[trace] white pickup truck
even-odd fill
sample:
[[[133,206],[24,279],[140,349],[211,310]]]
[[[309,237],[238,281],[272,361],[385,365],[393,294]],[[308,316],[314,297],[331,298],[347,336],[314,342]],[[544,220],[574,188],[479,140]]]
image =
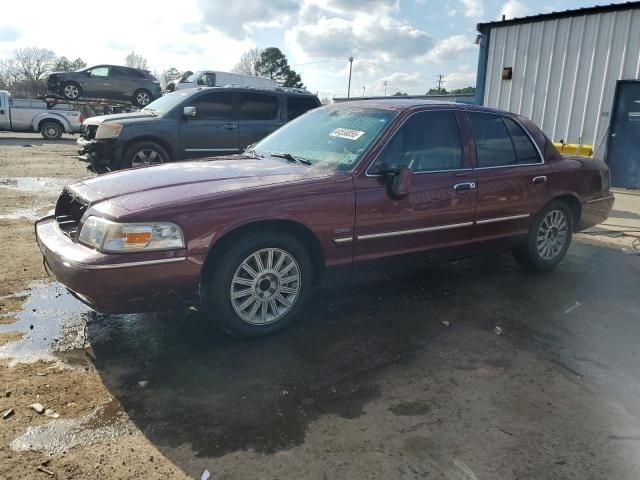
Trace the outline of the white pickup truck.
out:
[[[71,106],[66,104],[60,104],[48,109],[46,103],[40,100],[22,99],[14,99],[8,91],[0,90],[0,130],[22,132],[40,132],[43,138],[50,140],[59,139],[63,133],[75,133],[80,132],[83,119],[81,112],[73,110]]]

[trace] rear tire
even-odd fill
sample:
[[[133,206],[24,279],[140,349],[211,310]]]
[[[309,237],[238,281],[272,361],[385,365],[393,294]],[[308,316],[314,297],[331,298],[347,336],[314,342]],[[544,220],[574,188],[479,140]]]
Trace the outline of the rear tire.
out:
[[[287,327],[299,317],[307,302],[313,287],[313,265],[308,250],[303,243],[292,236],[274,231],[255,231],[226,246],[204,277],[201,292],[202,302],[209,318],[217,327],[234,336],[248,338],[270,335]]]
[[[144,107],[150,104],[152,100],[152,95],[148,90],[142,89],[138,89],[140,90],[135,91],[132,100],[133,104],[140,107]]]
[[[120,164],[117,169],[135,168],[168,162],[170,158],[166,150],[161,146],[154,142],[149,141],[135,142],[124,150]]]
[[[53,121],[46,121],[41,124],[40,132],[43,138],[47,140],[56,140],[60,139],[64,131],[63,126],[57,122]]]
[[[564,257],[571,243],[574,221],[573,215],[569,206],[561,201],[552,201],[537,214],[530,227],[526,241],[520,246],[513,250],[514,259],[525,268],[536,271],[548,271],[554,268]]]
[[[81,97],[83,93],[81,87],[77,83],[73,82],[67,82],[62,84],[61,91],[62,95],[67,99],[72,101],[77,100]]]

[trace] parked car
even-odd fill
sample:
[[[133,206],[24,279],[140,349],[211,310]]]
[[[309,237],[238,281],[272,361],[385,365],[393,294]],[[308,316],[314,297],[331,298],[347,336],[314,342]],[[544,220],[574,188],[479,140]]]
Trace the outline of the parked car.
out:
[[[228,72],[216,71],[197,71],[190,75],[169,83],[166,88],[169,92],[182,89],[195,88],[200,86],[209,87],[233,85],[239,85],[261,87],[277,87],[276,81],[268,78]]]
[[[73,110],[70,105],[58,105],[51,109],[47,108],[46,103],[40,100],[24,99],[14,99],[8,91],[0,90],[0,130],[20,132],[40,132],[43,138],[50,140],[57,140],[65,133],[76,133],[80,131],[83,119],[81,112]]]
[[[300,316],[323,274],[360,272],[413,265],[495,250],[513,250],[516,260],[532,270],[550,270],[563,259],[574,233],[606,220],[615,199],[609,191],[609,170],[603,162],[591,158],[563,157],[548,139],[531,121],[513,114],[482,107],[411,100],[381,100],[337,104],[313,110],[271,134],[242,155],[224,157],[114,173],[71,184],[61,193],[54,213],[36,222],[37,237],[45,262],[56,278],[88,306],[102,312],[139,312],[191,305],[200,306],[218,326],[235,335],[250,337],[274,333]]]
[[[85,120],[83,137],[78,140],[80,159],[91,163],[95,171],[116,170],[197,157],[237,153],[301,114],[321,105],[317,97],[305,91],[277,87],[272,89],[244,88],[204,88],[184,90],[165,95],[138,112],[94,117]]]
[[[109,99],[119,101],[129,101],[137,106],[144,107],[161,96],[160,83],[149,71],[128,67],[109,65],[99,65],[75,72],[55,72],[50,74],[47,81],[47,87],[49,91],[60,94],[68,100],[73,101],[82,98],[94,98]]]

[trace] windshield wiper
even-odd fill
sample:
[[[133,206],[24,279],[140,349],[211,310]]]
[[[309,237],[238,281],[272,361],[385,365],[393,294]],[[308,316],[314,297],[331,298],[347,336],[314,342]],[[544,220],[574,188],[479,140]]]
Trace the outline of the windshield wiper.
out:
[[[258,153],[252,148],[247,148],[243,153],[246,155],[248,155],[254,158],[264,158],[264,155]]]
[[[158,111],[154,109],[148,108],[146,108],[142,110],[150,113],[154,116],[158,116]]]
[[[310,161],[306,159],[298,157],[294,157],[294,156],[287,152],[269,152],[270,156],[274,157],[283,158],[291,162],[299,162],[306,165],[311,165]]]

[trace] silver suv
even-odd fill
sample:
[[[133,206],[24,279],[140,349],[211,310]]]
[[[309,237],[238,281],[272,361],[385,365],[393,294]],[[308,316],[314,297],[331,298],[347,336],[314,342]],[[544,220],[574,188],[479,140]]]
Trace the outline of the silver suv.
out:
[[[127,67],[108,65],[99,65],[75,72],[55,72],[49,75],[47,85],[49,91],[60,94],[66,99],[72,101],[84,98],[97,98],[131,102],[137,106],[144,107],[161,96],[160,83],[149,71]]]

